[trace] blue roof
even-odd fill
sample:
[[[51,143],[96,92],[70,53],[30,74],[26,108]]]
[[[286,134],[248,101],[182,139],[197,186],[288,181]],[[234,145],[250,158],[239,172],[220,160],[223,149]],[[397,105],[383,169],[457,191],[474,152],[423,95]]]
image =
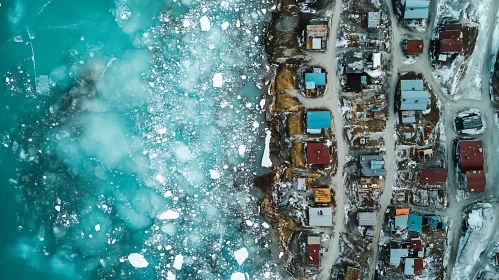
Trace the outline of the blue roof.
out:
[[[361,155],[359,159],[360,163],[361,173],[362,176],[372,177],[379,176],[386,176],[387,172],[386,169],[382,168],[383,160],[383,156],[379,155]],[[380,167],[379,162],[382,162]]]
[[[408,221],[408,229],[409,231],[413,231],[421,233],[422,231],[422,216],[411,214],[409,214]]]
[[[433,229],[437,229],[438,224],[441,220],[441,217],[439,216],[428,216],[427,218],[428,222],[427,223],[429,227]]]
[[[402,119],[402,123],[407,124],[417,123],[416,122],[416,118],[414,117],[403,117]]]
[[[331,112],[329,111],[308,111],[307,114],[307,128],[310,129],[314,129],[331,128]]]
[[[406,0],[406,3],[404,17],[406,19],[424,19],[428,18],[429,10],[429,4],[430,2],[426,0]]]
[[[384,165],[384,162],[380,160],[371,160],[371,169],[382,169],[383,163]]]
[[[401,98],[401,105],[400,110],[409,110],[411,111],[416,110],[423,111],[427,109],[428,99],[429,101],[429,93],[426,91],[402,91]]]
[[[315,73],[305,73],[305,82],[314,82],[315,84],[315,86],[325,86],[326,82],[326,73],[317,73],[313,72]]]
[[[401,261],[401,258],[408,257],[408,249],[390,249],[390,265],[395,266],[399,266]]]
[[[404,91],[423,91],[424,89],[424,85],[423,80],[401,80],[401,90]]]
[[[407,215],[403,214],[405,215],[401,215],[395,216],[395,230],[398,229],[406,229],[407,227]]]

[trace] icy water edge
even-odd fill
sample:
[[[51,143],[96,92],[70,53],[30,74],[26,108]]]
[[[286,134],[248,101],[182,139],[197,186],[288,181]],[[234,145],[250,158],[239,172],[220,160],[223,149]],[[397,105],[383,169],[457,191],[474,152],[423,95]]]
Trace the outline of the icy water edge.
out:
[[[1,101],[0,198],[1,202],[0,279],[284,279],[284,275],[272,260],[269,229],[258,213],[257,201],[261,195],[252,184],[253,177],[263,171],[258,168],[263,150],[263,114],[260,106],[262,82],[268,71],[261,42],[261,28],[270,8],[269,1],[224,0],[108,1],[91,0],[83,1],[0,1],[0,83]],[[133,267],[128,258],[132,252],[144,256],[139,262],[144,268]]]

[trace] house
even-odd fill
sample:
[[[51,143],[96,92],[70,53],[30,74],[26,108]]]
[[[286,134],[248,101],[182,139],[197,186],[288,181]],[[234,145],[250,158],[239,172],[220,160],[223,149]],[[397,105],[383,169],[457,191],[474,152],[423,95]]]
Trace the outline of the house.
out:
[[[348,266],[350,267],[347,267],[347,270],[345,275],[344,280],[359,280],[360,274],[360,269],[352,267]]]
[[[309,226],[328,227],[332,226],[332,208],[330,207],[309,207]]]
[[[310,164],[318,164],[323,165],[330,164],[330,148],[326,147],[323,143],[307,143],[306,149],[306,153],[307,163]]]
[[[374,212],[358,212],[357,216],[358,220],[358,225],[361,226],[375,226],[377,223],[376,217],[376,213]]]
[[[455,122],[456,131],[460,133],[464,130],[478,130],[483,128],[483,122],[481,117],[479,114],[472,112],[468,112],[470,113],[461,113],[456,117]]]
[[[410,213],[410,209],[408,208],[401,208],[394,210],[396,211],[395,214],[398,215],[408,215]]]
[[[321,68],[315,68],[314,66],[312,73],[305,73],[305,83],[306,89],[316,89],[316,87],[324,87],[326,84],[326,74],[324,71],[323,73]]]
[[[306,49],[311,50],[320,50],[325,49],[326,44],[327,40],[328,26],[325,24],[314,24],[312,25],[307,25],[306,28]]]
[[[440,216],[427,216],[426,218],[427,220],[427,224],[430,228],[434,230],[441,229],[445,229],[446,227],[445,223],[442,222]]]
[[[443,168],[426,168],[421,170],[421,178],[423,182],[428,183],[445,183],[447,179],[447,169]]]
[[[393,266],[399,266],[402,258],[408,257],[408,250],[406,249],[397,249],[394,248],[390,249],[390,265]]]
[[[377,28],[380,23],[381,15],[381,13],[379,12],[368,12],[368,28]]]
[[[422,232],[422,216],[417,215],[413,214],[409,214],[408,219],[408,230],[420,233]]]
[[[404,274],[407,275],[412,276],[421,274],[423,269],[423,259],[419,258],[407,258],[405,259]]]
[[[424,85],[423,80],[401,80],[401,85],[400,110],[405,111],[403,110],[416,111],[423,111],[427,109],[427,104],[429,99],[429,95],[428,91],[424,90]]]
[[[420,250],[424,247],[422,247],[422,242],[420,238],[411,238],[411,244],[410,248],[414,250]]]
[[[412,124],[416,123],[416,118],[415,111],[401,111],[401,120],[403,124]]]
[[[365,65],[364,64],[363,53],[361,52],[349,52],[345,55],[346,73],[352,74],[350,73],[363,73]]]
[[[321,248],[320,241],[320,237],[318,236],[308,236],[307,241],[307,264],[310,265],[315,266],[319,266],[320,264],[320,246]]]
[[[481,140],[460,140],[458,146],[459,159],[458,160],[460,167],[461,172],[465,173],[466,171],[475,170],[483,170],[484,164],[484,155],[483,148]]]
[[[471,192],[483,192],[485,191],[486,183],[486,178],[485,174],[483,170],[470,170],[465,173],[466,191]]]
[[[308,111],[307,114],[307,133],[310,134],[320,134],[322,129],[327,129],[331,128],[331,112],[329,111]]]
[[[442,39],[441,42],[441,47],[440,52],[443,53],[458,53],[463,52],[463,41],[461,40],[450,38],[452,39]]]
[[[331,203],[331,189],[329,188],[314,188],[314,202],[320,204],[327,204]]]
[[[405,215],[399,215],[395,216],[394,226],[393,230],[403,230],[407,229],[408,223],[407,218],[408,216],[404,214]]]
[[[404,15],[404,19],[426,19],[428,18],[430,1],[428,0],[406,0]]]
[[[296,184],[296,189],[299,191],[305,191],[306,189],[306,178],[297,178],[296,182],[295,186]]]
[[[424,41],[422,40],[407,40],[406,43],[406,54],[422,54],[424,50]]]
[[[369,177],[382,176],[386,176],[387,172],[384,168],[384,164],[383,157],[380,155],[361,155],[360,158],[360,165],[361,175],[364,176]]]
[[[378,69],[381,65],[381,53],[373,53],[372,58],[372,68],[373,70]]]

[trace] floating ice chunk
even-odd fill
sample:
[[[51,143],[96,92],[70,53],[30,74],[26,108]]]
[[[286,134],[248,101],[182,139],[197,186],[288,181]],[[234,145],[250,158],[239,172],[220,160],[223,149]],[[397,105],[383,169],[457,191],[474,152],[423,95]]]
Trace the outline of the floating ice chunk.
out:
[[[222,73],[216,73],[213,78],[213,87],[217,88],[222,87],[223,81],[223,77]]]
[[[100,224],[96,224],[94,228],[96,230],[94,231],[99,231],[101,228]]]
[[[245,154],[246,150],[246,149],[245,145],[240,145],[238,148],[239,155],[243,156]]]
[[[266,129],[265,147],[264,152],[262,159],[261,166],[264,167],[270,167],[272,166],[272,162],[270,159],[270,149],[271,131],[268,129]]]
[[[249,220],[244,221],[246,222],[246,225],[251,226],[249,227],[253,226],[253,222]]]
[[[194,156],[187,146],[181,142],[177,142],[175,145],[174,151],[176,158],[182,161],[186,161],[190,160],[194,158]]]
[[[279,256],[279,260],[284,254],[283,252],[280,252],[278,258]]]
[[[165,247],[166,250],[171,250],[172,248],[172,246],[170,245],[168,245],[166,246]]]
[[[7,78],[5,78],[7,85],[10,81],[9,77],[6,77]]]
[[[146,260],[143,255],[136,253],[132,253],[128,256],[128,260],[133,267],[138,268],[143,268],[147,267],[149,263]]]
[[[262,226],[267,229],[271,227],[265,222],[264,223],[263,221]]]
[[[157,130],[157,133],[163,135],[161,134],[165,134],[167,132],[166,128],[161,128]]]
[[[185,27],[189,27],[191,25],[190,21],[186,20],[183,21],[183,26]]]
[[[209,18],[206,16],[204,16],[200,18],[200,23],[202,32],[203,31],[209,31],[211,28],[211,24]]]
[[[229,22],[224,22],[221,24],[221,28],[224,30],[228,29],[229,25],[230,26]]]
[[[165,181],[164,177],[160,174],[159,174],[155,176],[156,181],[157,181],[162,184],[166,182]]]
[[[55,210],[59,212],[60,212],[61,207],[58,205],[56,207],[55,205]]]
[[[168,223],[170,224],[166,224],[161,227],[161,231],[165,233],[170,235],[174,235],[176,231],[175,226],[174,224]]]
[[[245,275],[243,273],[239,272],[236,272],[231,275],[231,280],[245,280]]]
[[[234,256],[239,265],[242,265],[244,262],[248,257],[248,252],[246,248],[244,247],[234,252]]]
[[[176,255],[174,260],[173,267],[178,270],[180,270],[182,268],[183,262],[183,256],[179,254],[180,255]]]
[[[175,211],[170,209],[162,213],[158,218],[161,220],[165,220],[178,219],[179,217],[179,212]]]
[[[213,179],[219,179],[221,177],[220,173],[216,170],[209,170],[210,176]]]
[[[172,196],[172,192],[169,190],[165,192],[164,196],[165,198],[170,197]]]
[[[167,273],[167,280],[176,280],[176,275],[169,271]]]

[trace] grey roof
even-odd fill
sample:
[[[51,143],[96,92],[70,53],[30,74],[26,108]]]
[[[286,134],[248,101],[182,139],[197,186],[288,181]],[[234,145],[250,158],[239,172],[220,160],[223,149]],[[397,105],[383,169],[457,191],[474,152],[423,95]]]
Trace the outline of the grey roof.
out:
[[[332,226],[332,208],[330,207],[323,207],[317,208],[309,207],[309,226]]]
[[[376,217],[376,213],[374,212],[358,212],[358,218],[359,226],[373,226],[377,224]]]
[[[386,176],[386,169],[382,168],[383,162],[383,157],[379,155],[361,155],[359,159],[360,163],[361,173],[364,176],[372,177],[377,176]]]
[[[402,119],[402,123],[407,124],[411,124],[416,123],[416,119],[413,115],[412,117],[403,117]]]
[[[368,28],[377,28],[377,26],[380,22],[381,14],[380,12],[369,12],[368,15]]]
[[[428,99],[429,101],[429,95],[428,91],[402,91],[401,96],[401,103],[400,110],[409,110],[413,111],[414,110],[423,111],[427,109]]]
[[[321,241],[319,236],[308,236],[307,240],[307,244],[318,244],[322,243],[319,241]]]
[[[390,249],[390,265],[395,266],[399,266],[401,261],[401,258],[409,256],[408,255],[408,250],[406,249]]]
[[[364,66],[363,53],[361,52],[349,52],[345,55],[346,67],[346,72],[349,73],[363,73],[364,71]]]
[[[483,124],[481,116],[475,113],[465,116],[456,118],[455,125],[456,123],[456,128],[459,132],[459,130],[468,129],[481,129],[483,126]]]
[[[404,16],[405,19],[424,19],[428,18],[430,1],[428,0],[406,0],[406,2]]]
[[[407,215],[397,215],[399,216],[395,216],[395,229],[407,229],[407,219],[408,221]]]
[[[407,275],[415,275],[414,272],[414,259],[412,258],[407,258],[405,259],[404,274]]]

